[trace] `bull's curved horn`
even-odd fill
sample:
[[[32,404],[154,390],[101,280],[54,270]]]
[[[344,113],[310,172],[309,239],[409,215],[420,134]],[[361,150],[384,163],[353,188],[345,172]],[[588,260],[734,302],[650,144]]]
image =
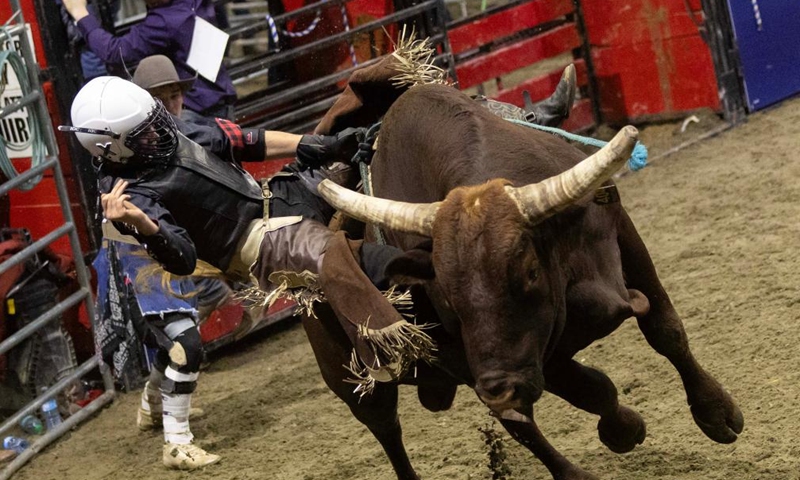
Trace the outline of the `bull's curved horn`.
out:
[[[537,183],[516,188],[509,186],[505,189],[515,201],[521,212],[531,223],[538,223],[562,210],[599,186],[613,175],[629,158],[638,138],[638,130],[632,126],[626,126],[604,147],[565,172]]]
[[[433,222],[441,202],[425,204],[408,203],[367,196],[347,189],[327,179],[318,184],[318,191],[328,203],[337,209],[358,220],[379,225],[388,229],[431,237],[432,233]]]

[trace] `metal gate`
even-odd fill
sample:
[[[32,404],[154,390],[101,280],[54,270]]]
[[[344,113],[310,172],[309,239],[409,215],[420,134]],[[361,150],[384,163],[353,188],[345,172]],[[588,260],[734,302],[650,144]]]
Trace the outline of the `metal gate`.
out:
[[[271,23],[260,19],[238,25],[228,31],[233,42],[251,39],[266,31],[276,36],[266,53],[229,63],[229,72],[235,84],[263,77],[266,81],[269,71],[294,62],[325,61],[330,59],[312,56],[334,45],[354,42],[366,35],[379,36],[390,26],[413,22],[420,37],[429,37],[439,53],[436,63],[450,69],[460,89],[476,89],[495,99],[523,106],[522,90],[527,90],[534,101],[552,94],[566,63],[575,62],[583,97],[578,100],[566,127],[576,131],[596,125],[596,107],[591,100],[590,59],[582,30],[581,11],[573,0],[511,0],[472,15],[449,22],[448,4],[454,5],[453,11],[468,13],[464,2],[446,2],[442,0],[412,1],[394,1],[394,12],[364,24],[345,27],[298,47],[288,47],[275,33],[291,22],[320,11],[345,6],[352,0],[323,0],[273,17]],[[241,97],[236,109],[237,122],[252,126],[304,133],[310,131],[335,100],[348,76],[358,67],[377,61],[377,57],[385,53],[376,48],[371,58],[355,60],[348,68],[302,82],[285,82],[270,80],[267,87]],[[532,77],[516,82],[514,77],[531,73]]]
[[[582,90],[582,97],[577,101],[565,128],[573,130],[584,130],[596,125],[596,108],[592,101],[591,62],[583,30],[579,3],[572,0],[516,0],[505,3],[448,25],[448,34],[455,61],[455,69],[460,89],[474,89],[494,99],[519,106],[523,105],[522,91],[528,91],[534,101],[545,98],[552,93],[559,80],[564,67],[574,61],[578,74],[578,83]]]
[[[351,0],[322,0],[270,18],[271,22],[264,18],[245,23],[228,30],[231,41],[253,38],[263,32],[271,32],[269,50],[265,53],[229,63],[228,71],[235,84],[261,79],[268,86],[239,98],[235,114],[237,122],[266,129],[305,133],[311,131],[342,90],[345,81],[356,68],[376,62],[383,53],[379,48],[371,49],[370,58],[358,58],[351,49],[352,64],[347,68],[300,82],[283,78],[272,78],[267,82],[270,71],[294,64],[309,62],[329,63],[332,59],[324,57],[326,50],[338,45],[354,43],[365,38],[371,45],[400,24],[413,23],[420,37],[429,37],[440,53],[435,62],[441,66],[451,67],[443,0],[395,2],[398,7],[390,14],[359,25],[349,26],[346,10],[341,10],[342,25],[324,27],[331,33],[299,46],[288,46],[277,34],[290,22],[316,15],[320,18],[320,12],[343,9]]]
[[[800,11],[800,3],[783,1],[775,2],[752,0],[728,0],[735,39],[738,47],[744,81],[744,86],[748,110],[753,111],[767,107],[800,91]]]
[[[5,196],[13,189],[26,185],[51,170],[63,216],[63,224],[0,264],[0,275],[33,257],[57,240],[66,236],[69,241],[75,265],[79,289],[0,343],[0,355],[5,354],[45,328],[68,310],[83,303],[93,324],[95,320],[94,306],[88,272],[81,260],[83,258],[67,192],[67,188],[58,158],[58,151],[39,79],[39,70],[26,31],[26,27],[18,0],[11,0],[11,6],[16,16],[6,26],[6,33],[19,39],[19,53],[25,65],[30,92],[0,110],[0,120],[24,108],[37,111],[37,128],[45,149],[43,161],[0,185],[0,196]],[[108,367],[103,362],[99,355],[95,355],[56,382],[0,425],[0,437],[7,435],[24,416],[36,412],[46,401],[62,392],[74,382],[96,368],[100,369],[105,389],[104,393],[65,420],[59,425],[34,441],[0,472],[0,480],[5,480],[46,446],[90,416],[114,397],[114,385]]]

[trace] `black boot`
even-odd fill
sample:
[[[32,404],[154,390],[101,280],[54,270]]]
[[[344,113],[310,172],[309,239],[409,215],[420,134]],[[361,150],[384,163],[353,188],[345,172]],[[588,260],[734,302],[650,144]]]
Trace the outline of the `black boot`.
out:
[[[534,123],[539,125],[555,127],[559,126],[564,120],[568,118],[574,102],[577,87],[576,82],[576,71],[574,65],[571,64],[564,69],[561,79],[554,92],[550,97],[535,104],[532,103],[529,93],[524,90],[523,95],[525,104],[526,118],[530,123]]]

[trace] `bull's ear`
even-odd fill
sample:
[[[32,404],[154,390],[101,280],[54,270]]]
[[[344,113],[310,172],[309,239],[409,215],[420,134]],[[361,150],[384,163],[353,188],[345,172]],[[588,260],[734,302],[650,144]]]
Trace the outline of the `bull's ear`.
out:
[[[420,284],[435,278],[435,274],[432,261],[432,241],[429,240],[407,251],[402,255],[395,258],[387,265],[385,272],[393,284],[406,285]]]

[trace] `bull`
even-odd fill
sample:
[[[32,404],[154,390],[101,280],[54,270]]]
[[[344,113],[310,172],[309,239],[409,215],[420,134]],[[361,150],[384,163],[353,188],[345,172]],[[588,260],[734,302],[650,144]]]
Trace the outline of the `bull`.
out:
[[[624,454],[645,440],[646,424],[636,411],[619,404],[616,387],[604,373],[573,360],[574,354],[614,331],[625,320],[634,316],[649,345],[671,362],[681,376],[693,420],[708,437],[719,443],[733,443],[743,428],[743,417],[733,398],[693,357],[683,325],[658,277],[649,253],[626,211],[617,200],[610,176],[625,162],[636,140],[636,129],[627,126],[605,148],[590,156],[555,136],[527,129],[497,117],[456,89],[443,85],[421,85],[399,91],[391,84],[385,62],[364,73],[357,71],[343,95],[317,129],[321,132],[368,124],[384,116],[371,168],[372,198],[323,180],[318,189],[332,205],[354,218],[381,226],[387,242],[406,251],[388,266],[387,274],[412,288],[417,318],[435,326],[430,332],[439,347],[433,364],[419,364],[414,377],[399,380],[417,385],[420,402],[432,412],[450,408],[458,384],[468,385],[516,440],[532,452],[558,480],[585,480],[597,477],[573,464],[550,445],[535,423],[533,405],[545,390],[598,417],[599,439],[612,451]],[[337,322],[305,318],[303,322],[325,382],[378,439],[400,480],[419,479],[404,448],[397,412],[397,383],[379,383],[372,394],[362,397],[346,381],[351,344]],[[359,90],[358,78],[366,78],[367,89]]]

